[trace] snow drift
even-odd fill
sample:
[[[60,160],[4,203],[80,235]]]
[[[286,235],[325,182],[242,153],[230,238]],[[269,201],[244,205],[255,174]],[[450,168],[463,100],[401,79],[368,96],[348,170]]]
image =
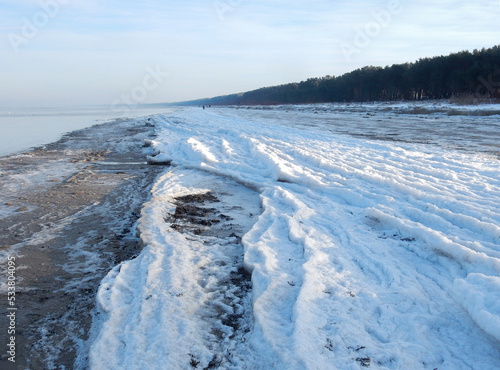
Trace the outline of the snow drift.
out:
[[[279,369],[372,368],[485,369],[498,367],[500,331],[500,161],[489,154],[454,150],[437,145],[359,139],[329,131],[327,127],[309,126],[314,113],[295,111],[294,116],[279,120],[282,113],[279,108],[258,114],[225,109],[187,109],[156,118],[158,137],[153,143],[158,161],[171,162],[174,167],[156,183],[151,201],[144,207],[139,228],[146,247],[140,257],[117,266],[102,283],[98,299],[100,309],[89,359],[94,369],[133,368],[275,368]],[[242,238],[245,268],[253,275],[249,305],[241,305],[251,320],[245,333],[234,337],[225,325],[205,319],[211,311],[210,294],[200,276],[207,268],[217,275],[214,260],[197,235],[185,236],[168,226],[164,218],[173,212],[172,200],[180,194],[210,190],[212,179],[218,177],[234,185],[231,190],[242,206],[259,213]],[[215,324],[230,334],[221,337],[222,344],[212,335]],[[259,193],[260,208],[246,194],[249,188]],[[391,119],[406,120],[406,116],[392,115]],[[334,112],[336,120],[349,119]]]

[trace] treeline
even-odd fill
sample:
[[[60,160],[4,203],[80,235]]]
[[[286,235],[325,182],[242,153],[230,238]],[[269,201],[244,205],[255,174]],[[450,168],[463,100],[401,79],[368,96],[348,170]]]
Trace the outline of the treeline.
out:
[[[188,102],[185,104],[225,105],[242,104],[246,105],[263,104],[295,104],[333,102],[356,102],[436,99],[444,99],[466,97],[482,99],[500,98],[500,45],[493,48],[455,53],[445,56],[420,59],[413,63],[397,64],[383,68],[370,66],[355,70],[340,76],[328,76],[320,78],[313,78],[301,82],[263,88],[248,92]]]

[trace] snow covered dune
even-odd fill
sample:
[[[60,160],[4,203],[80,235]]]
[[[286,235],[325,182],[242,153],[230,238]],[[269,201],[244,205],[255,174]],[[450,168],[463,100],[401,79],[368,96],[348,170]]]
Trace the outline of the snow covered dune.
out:
[[[199,368],[356,369],[364,367],[398,369],[495,369],[500,361],[500,160],[490,155],[450,150],[436,146],[359,139],[307,127],[307,115],[302,126],[279,121],[279,109],[266,119],[239,118],[237,112],[197,109],[180,110],[171,116],[156,116],[158,136],[153,145],[158,153],[151,161],[170,161],[174,167],[155,186],[152,199],[143,210],[139,228],[146,247],[140,256],[115,268],[102,283],[99,294],[100,314],[89,359],[93,368]],[[250,214],[259,216],[242,222],[243,265],[251,274],[252,286],[247,305],[243,295],[224,309],[231,311],[244,310],[239,317],[248,321],[244,331],[229,328],[227,322],[214,320],[214,303],[222,293],[207,289],[203,280],[225,273],[221,263],[226,252],[219,241],[203,242],[196,236],[181,233],[165,221],[175,211],[172,205],[177,196],[220,189],[221,181],[227,181],[232,204],[238,204]],[[227,335],[213,336],[215,326]],[[260,206],[255,203],[255,191],[259,194]]]

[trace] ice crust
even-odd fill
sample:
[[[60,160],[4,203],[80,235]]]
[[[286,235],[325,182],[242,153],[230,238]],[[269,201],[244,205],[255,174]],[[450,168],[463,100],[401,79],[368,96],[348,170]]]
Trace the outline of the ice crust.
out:
[[[171,161],[173,167],[154,186],[152,198],[143,209],[139,227],[145,248],[139,257],[113,268],[101,285],[98,296],[99,313],[89,358],[92,369],[141,368],[149,369],[207,367],[215,356],[226,359],[223,368],[332,369],[386,368],[391,369],[497,369],[500,356],[500,161],[491,154],[452,150],[435,145],[361,139],[306,126],[312,115],[298,112],[293,122],[280,119],[280,108],[267,111],[265,117],[235,110],[189,108],[155,118],[159,136],[152,142],[158,161]],[[221,176],[260,193],[261,214],[242,239],[245,267],[252,272],[251,330],[218,354],[208,323],[199,319],[209,297],[199,284],[200,269],[210,265],[209,253],[196,246],[199,240],[187,240],[165,224],[165,215],[172,211],[172,198],[202,189],[210,177]]]

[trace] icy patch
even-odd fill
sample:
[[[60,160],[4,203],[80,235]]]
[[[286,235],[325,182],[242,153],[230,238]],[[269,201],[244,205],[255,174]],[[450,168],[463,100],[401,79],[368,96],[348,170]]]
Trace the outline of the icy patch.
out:
[[[20,163],[17,169],[8,168],[6,164],[0,159],[0,163],[2,166],[0,170],[0,202],[3,206],[0,209],[0,218],[8,217],[17,212],[21,211],[23,204],[22,199],[20,203],[18,197],[19,191],[26,192],[40,192],[59,183],[73,173],[82,166],[70,162],[66,159],[59,160],[55,159],[49,160],[45,163],[34,166],[30,164],[30,155],[25,154],[14,157],[9,157]]]
[[[252,326],[251,300],[248,293],[251,286],[249,273],[243,268],[243,248],[240,243],[241,238],[252,225],[260,211],[258,194],[227,179],[214,177],[198,171],[172,170],[159,179],[153,190],[153,197],[144,207],[138,226],[146,248],[136,259],[122,264],[113,269],[102,283],[98,293],[99,316],[94,328],[97,337],[91,346],[90,361],[91,367],[101,369],[132,368],[136,367],[157,368],[160,362],[174,368],[229,366],[242,367],[244,354],[238,349]]]
[[[345,135],[385,141],[432,144],[448,149],[485,152],[500,155],[500,122],[498,118],[500,108],[498,104],[472,106],[459,106],[439,101],[441,102],[418,102],[350,103],[314,104],[299,105],[238,107],[217,109],[218,113],[238,119],[259,120],[279,125],[286,121],[286,126],[293,126],[299,129],[315,132],[320,135],[328,132]]]
[[[65,228],[81,216],[86,211],[85,209],[65,218],[56,223],[45,224],[40,231],[36,232],[28,239],[20,243],[12,245],[7,248],[0,250],[0,265],[2,268],[7,267],[8,257],[14,255],[17,259],[19,256],[19,250],[26,245],[42,245],[47,244],[59,234]],[[0,293],[7,293],[8,287],[6,278],[0,281]],[[21,291],[24,289],[31,289],[28,287],[17,286],[16,290]],[[16,277],[22,282],[22,276]],[[18,266],[17,269],[22,269],[24,266]]]

